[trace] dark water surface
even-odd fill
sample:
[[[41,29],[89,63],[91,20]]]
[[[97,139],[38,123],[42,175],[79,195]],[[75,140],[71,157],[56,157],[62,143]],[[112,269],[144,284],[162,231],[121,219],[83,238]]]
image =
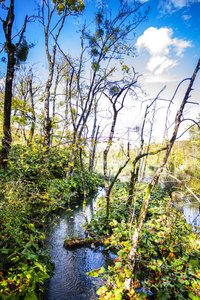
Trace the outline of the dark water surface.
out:
[[[85,248],[81,248],[74,250],[67,250],[63,247],[64,239],[69,238],[74,236],[79,237],[85,237],[84,230],[81,226],[85,221],[82,211],[82,204],[80,207],[76,208],[71,212],[67,211],[63,211],[57,221],[57,225],[53,226],[48,237],[46,239],[46,245],[49,245],[49,253],[53,262],[55,262],[55,275],[48,280],[46,284],[47,289],[44,295],[44,300],[87,300],[98,299],[96,292],[99,287],[103,285],[103,283],[101,279],[91,277],[86,275],[86,272],[103,266],[105,267],[117,256],[108,251],[107,252],[103,246],[96,247],[95,249]],[[88,220],[90,221],[95,210],[96,199],[90,199],[87,204],[86,211]],[[100,190],[96,198],[101,196],[104,191]]]

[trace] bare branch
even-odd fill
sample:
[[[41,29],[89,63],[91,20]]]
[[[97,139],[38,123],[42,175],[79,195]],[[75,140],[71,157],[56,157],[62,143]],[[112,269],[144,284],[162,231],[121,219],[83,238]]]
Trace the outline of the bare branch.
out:
[[[166,175],[174,179],[178,182],[182,184],[183,186],[184,184],[184,186],[192,195],[198,202],[199,204],[200,202],[200,198],[195,194],[193,192],[185,183],[174,176],[167,172],[168,173],[163,173],[161,174]]]

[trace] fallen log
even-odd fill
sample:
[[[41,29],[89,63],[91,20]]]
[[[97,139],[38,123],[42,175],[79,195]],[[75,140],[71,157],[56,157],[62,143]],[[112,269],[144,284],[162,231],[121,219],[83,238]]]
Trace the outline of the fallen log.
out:
[[[94,248],[103,243],[93,237],[82,239],[84,238],[79,238],[73,237],[69,239],[67,239],[64,241],[64,245],[65,249],[69,250],[76,249],[82,247],[87,247]]]

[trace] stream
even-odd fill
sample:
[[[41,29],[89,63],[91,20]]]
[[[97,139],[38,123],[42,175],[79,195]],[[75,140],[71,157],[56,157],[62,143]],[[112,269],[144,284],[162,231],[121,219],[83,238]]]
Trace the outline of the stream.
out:
[[[190,202],[190,201],[186,199],[187,200],[182,199],[182,201],[180,201],[175,205],[176,209],[180,210],[184,215],[187,222],[193,226],[194,230],[198,227],[200,226],[200,206],[199,204],[194,202]]]
[[[74,250],[66,250],[63,245],[65,239],[73,237],[85,237],[84,229],[81,225],[85,222],[84,216],[82,210],[82,202],[75,206],[72,212],[64,210],[60,213],[56,225],[52,225],[49,231],[49,234],[46,239],[46,245],[48,246],[49,250],[48,250],[52,260],[55,264],[54,274],[45,284],[46,290],[44,294],[44,300],[88,300],[99,299],[95,291],[104,284],[102,280],[103,279],[90,277],[86,273],[92,270],[103,266],[103,267],[107,268],[117,256],[110,251],[106,250],[104,246],[99,246],[94,249],[84,247]],[[189,202],[181,201],[174,206],[184,214],[187,222],[192,224],[193,228],[200,226],[200,206]],[[92,198],[88,199],[86,207],[86,212],[89,223],[96,209],[96,200],[104,194],[104,189],[99,189],[98,194]]]
[[[85,300],[83,299],[89,300],[98,299],[96,292],[103,284],[102,279],[89,277],[86,273],[87,272],[100,267],[106,267],[118,256],[107,250],[103,246],[99,246],[94,249],[84,247],[74,250],[67,250],[63,247],[64,239],[76,236],[77,237],[85,237],[84,230],[81,226],[85,221],[82,209],[82,204],[78,207],[76,205],[73,211],[62,211],[57,221],[57,225],[55,225],[50,229],[50,233],[45,242],[48,247],[49,245],[49,253],[53,262],[55,263],[54,275],[46,282],[45,286],[47,290],[44,292],[44,300]],[[86,207],[86,212],[89,223],[96,208],[96,200],[103,195],[104,190],[100,189],[95,197],[88,200]]]

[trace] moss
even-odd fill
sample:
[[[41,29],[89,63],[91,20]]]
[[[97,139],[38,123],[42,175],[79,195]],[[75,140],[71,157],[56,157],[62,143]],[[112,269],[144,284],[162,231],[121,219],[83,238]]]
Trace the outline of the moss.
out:
[[[141,209],[138,221],[138,225],[142,222],[143,222],[146,215],[147,214],[147,210],[149,202],[149,196],[151,193],[152,184],[151,186],[150,182],[147,186],[146,191],[146,195],[145,195],[143,203]],[[145,213],[145,216],[144,215]]]
[[[88,247],[92,245],[90,244],[95,244],[93,245],[98,246],[100,243],[97,239],[93,238],[92,237],[83,239],[81,238],[77,238],[73,237],[73,238],[65,240],[64,243],[64,247],[69,250],[72,249],[76,249],[82,247]]]

